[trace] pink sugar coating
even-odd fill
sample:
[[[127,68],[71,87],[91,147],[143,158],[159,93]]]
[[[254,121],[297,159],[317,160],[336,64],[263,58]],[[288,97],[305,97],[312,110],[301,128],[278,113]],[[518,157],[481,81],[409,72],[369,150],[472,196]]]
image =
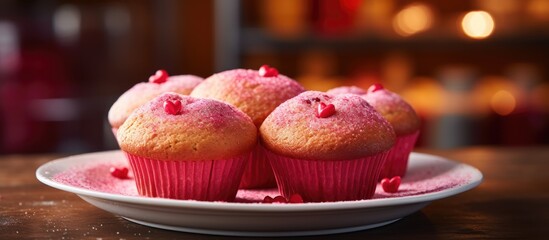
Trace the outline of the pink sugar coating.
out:
[[[258,70],[244,69],[235,69],[218,73],[206,79],[206,81],[212,81],[209,79],[223,79],[223,82],[230,81],[233,83],[229,86],[234,86],[235,90],[245,90],[237,86],[243,82],[247,82],[251,85],[259,85],[260,83],[262,89],[267,90],[266,92],[270,92],[273,93],[278,91],[281,89],[289,89],[293,91],[299,92],[303,91],[303,87],[297,83],[297,82],[282,74],[279,74],[275,77],[264,77],[260,76]],[[242,97],[253,97],[256,92],[249,92],[253,94],[248,94]]]
[[[267,144],[267,148],[280,154],[302,159],[309,159],[342,160],[358,158],[378,153],[389,149],[394,143],[395,135],[391,126],[377,111],[358,95],[350,94],[335,95],[316,91],[307,91],[279,105],[267,118],[260,129],[262,142]],[[318,106],[321,102],[327,104],[334,104],[336,113],[326,118],[317,117]]]
[[[293,122],[305,119],[309,122],[309,127],[314,130],[327,127],[336,132],[341,131],[346,131],[349,129],[359,129],[366,125],[370,125],[385,121],[367,102],[362,100],[359,96],[346,94],[340,95],[335,95],[314,91],[307,91],[287,101],[279,106],[271,115],[273,122],[279,126],[287,126]],[[331,116],[332,121],[327,125],[325,119],[316,117],[316,112],[320,103],[333,104],[335,107],[335,114]],[[321,99],[318,102],[313,99]]]
[[[133,173],[126,159],[114,159],[109,162],[107,161],[95,163],[89,163],[82,166],[74,167],[54,176],[54,181],[67,185],[101,192],[125,195],[126,196],[138,196],[138,194],[135,181],[133,177]],[[115,177],[110,174],[110,167],[115,167],[119,168],[126,167],[129,169],[128,179],[120,179]]]
[[[127,91],[138,98],[143,91],[158,91],[159,93],[166,92],[170,92],[178,90],[185,90],[190,92],[195,87],[203,81],[203,78],[197,76],[191,75],[177,75],[168,77],[167,81],[159,84],[160,83],[142,82],[135,85]]]
[[[367,91],[359,87],[353,86],[340,86],[342,87],[337,87],[326,91],[326,93],[338,95],[341,94],[353,94],[362,95],[367,93]]]
[[[251,117],[258,128],[268,114],[273,110],[281,103],[291,98],[304,91],[303,87],[295,81],[281,74],[275,77],[261,77],[257,70],[235,69],[218,73],[211,76],[206,79],[192,91],[191,96],[205,98],[212,98],[228,102],[236,106]]]
[[[191,124],[199,128],[204,128],[206,124],[215,128],[221,128],[228,121],[249,121],[251,118],[233,106],[217,100],[196,98],[175,93],[168,92],[161,95],[139,108],[133,113],[138,114],[146,114],[150,112],[154,117],[159,119],[158,123],[161,124],[163,123],[162,119],[177,121],[181,124]],[[179,114],[167,114],[163,105],[166,100],[175,101],[180,101],[182,105]],[[181,121],[181,119],[193,120],[187,122]]]
[[[53,180],[61,184],[77,187],[100,192],[116,194],[128,196],[138,196],[136,183],[130,170],[130,179],[119,179],[110,175],[109,169],[111,166],[122,167],[129,167],[126,159],[107,159],[68,169],[54,176]],[[465,185],[471,181],[472,177],[470,172],[463,170],[465,167],[463,165],[451,167],[440,165],[435,165],[433,166],[423,166],[408,172],[404,177],[397,193],[385,193],[378,184],[373,199],[395,198],[399,197],[414,196],[437,192]],[[280,194],[276,188],[270,189],[240,189],[237,194],[235,202],[244,203],[260,203],[266,195],[273,197]]]
[[[394,108],[397,107],[404,105],[402,104],[409,106],[409,104],[404,101],[399,95],[386,89],[381,89],[374,92],[370,92],[366,94],[362,95],[364,99],[368,101],[372,106],[375,106],[381,104],[385,105],[385,106]]]
[[[386,89],[381,89],[374,92],[370,92],[361,96],[387,119],[392,125],[397,135],[406,135],[419,129],[419,119],[413,107],[397,94]]]
[[[136,108],[164,92],[177,92],[181,94],[189,94],[197,85],[203,81],[203,79],[197,76],[191,75],[178,75],[169,77],[167,81],[159,84],[148,82],[142,82],[135,85],[122,94],[112,106],[108,114],[109,121],[112,127],[118,128]]]

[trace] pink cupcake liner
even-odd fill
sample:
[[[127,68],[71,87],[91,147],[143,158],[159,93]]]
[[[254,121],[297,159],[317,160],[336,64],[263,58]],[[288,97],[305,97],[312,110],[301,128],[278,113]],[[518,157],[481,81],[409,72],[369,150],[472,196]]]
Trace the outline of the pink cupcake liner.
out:
[[[419,135],[419,131],[414,132],[414,133],[397,137],[394,145],[389,151],[388,155],[387,160],[382,169],[380,176],[380,180],[384,178],[391,178],[397,176],[404,177],[406,173],[407,169],[408,162],[409,156],[413,149],[417,139]]]
[[[282,156],[266,151],[275,175],[279,191],[283,196],[288,197],[296,193],[300,194],[305,202],[327,202],[368,199],[374,196],[379,174],[387,156],[387,152],[380,153],[375,155],[363,158],[350,160],[328,161],[320,161],[297,159]]]
[[[233,201],[236,195],[244,167],[249,159],[250,154],[233,158],[223,160],[189,161],[182,160],[178,161],[170,161],[156,160],[125,153],[131,165],[135,177],[138,193],[143,196],[179,199],[188,199],[206,201]]]
[[[258,143],[252,153],[251,159],[245,168],[239,188],[247,189],[256,188],[269,188],[276,187],[276,182],[272,168],[266,157],[265,152],[263,147]]]

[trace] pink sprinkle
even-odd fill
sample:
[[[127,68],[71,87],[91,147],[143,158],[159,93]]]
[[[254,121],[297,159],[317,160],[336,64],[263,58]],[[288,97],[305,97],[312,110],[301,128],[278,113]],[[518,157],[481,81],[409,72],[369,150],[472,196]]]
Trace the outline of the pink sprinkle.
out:
[[[176,115],[180,113],[182,108],[182,104],[181,101],[177,100],[172,101],[170,100],[166,100],[163,104],[164,109],[166,113],[173,115]]]
[[[279,75],[278,70],[267,65],[262,65],[259,70],[259,75],[263,77],[275,77]]]
[[[273,197],[273,203],[287,203],[287,199],[285,197],[278,195],[280,196],[276,196],[274,199]]]
[[[156,83],[158,84],[166,82],[168,78],[168,74],[165,70],[161,69],[156,71],[155,75],[150,76],[149,78],[149,82]]]
[[[398,192],[398,189],[400,185],[401,181],[401,180],[400,176],[396,176],[390,179],[388,178],[383,178],[381,181],[381,185],[383,190],[388,193],[394,193]]]
[[[128,177],[128,168],[124,167],[121,168],[111,167],[109,170],[112,176],[121,179],[127,179]]]
[[[368,88],[367,92],[368,91],[369,93],[384,89],[383,85],[379,83],[376,83],[372,85]]]
[[[265,196],[265,197],[262,202],[262,203],[266,203],[269,204],[274,202],[272,201],[274,201],[272,197],[268,196]]]
[[[292,194],[289,198],[288,202],[291,203],[304,203],[304,201],[302,197],[300,196],[302,195],[300,195],[296,193],[297,194]]]
[[[317,117],[322,118],[326,118],[333,115],[335,112],[335,107],[333,104],[329,104],[327,105],[323,103],[320,103],[318,106],[317,113]]]

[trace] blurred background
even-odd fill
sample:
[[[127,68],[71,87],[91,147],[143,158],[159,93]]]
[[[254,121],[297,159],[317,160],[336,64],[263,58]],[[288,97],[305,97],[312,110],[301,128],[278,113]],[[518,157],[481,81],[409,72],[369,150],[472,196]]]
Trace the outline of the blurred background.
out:
[[[375,82],[380,82],[409,101],[421,116],[423,125],[418,147],[446,149],[478,145],[511,146],[549,145],[549,0],[463,0],[459,1],[393,0],[213,0],[198,1],[160,0],[89,0],[2,0],[0,4],[0,154],[53,152],[60,153],[76,153],[118,148],[107,121],[108,110],[117,97],[136,83],[144,81],[158,69],[162,68],[173,74],[191,74],[207,77],[216,72],[234,68],[258,69],[263,63],[273,66],[312,90],[326,90],[337,86],[354,85],[365,88]]]

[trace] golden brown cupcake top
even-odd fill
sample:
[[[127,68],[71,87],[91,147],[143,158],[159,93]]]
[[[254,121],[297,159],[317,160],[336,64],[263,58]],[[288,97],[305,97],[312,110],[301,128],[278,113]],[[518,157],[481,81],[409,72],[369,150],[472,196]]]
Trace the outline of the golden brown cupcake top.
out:
[[[420,127],[420,120],[413,108],[397,94],[386,89],[380,84],[374,84],[368,89],[368,93],[361,96],[371,105],[386,119],[390,122],[397,136],[400,136],[415,133]]]
[[[349,94],[335,95],[313,91],[307,91],[285,102],[278,107],[269,115],[260,128],[260,138],[265,148],[277,154],[294,158],[316,160],[347,160],[370,156],[390,149],[395,141],[395,135],[391,126],[377,111],[358,95]]]
[[[229,103],[235,106],[250,116],[258,128],[266,117],[280,104],[304,91],[303,87],[295,81],[281,74],[273,68],[268,68],[267,74],[261,71],[241,69],[230,70],[215,74],[207,78],[192,91],[191,96],[196,97],[215,99]]]
[[[203,79],[197,76],[191,75],[179,75],[167,77],[166,81],[154,82],[142,82],[135,85],[122,94],[111,107],[108,114],[108,118],[109,122],[113,128],[118,128],[135,109],[163,93],[168,92],[173,92],[185,95],[189,95],[190,93]]]
[[[257,129],[250,118],[245,114],[233,106],[216,100],[195,98],[174,93],[165,93],[135,110],[126,121],[118,130],[118,140],[121,150],[137,156],[159,160],[220,160],[240,156],[249,152],[254,148],[257,142]]]

